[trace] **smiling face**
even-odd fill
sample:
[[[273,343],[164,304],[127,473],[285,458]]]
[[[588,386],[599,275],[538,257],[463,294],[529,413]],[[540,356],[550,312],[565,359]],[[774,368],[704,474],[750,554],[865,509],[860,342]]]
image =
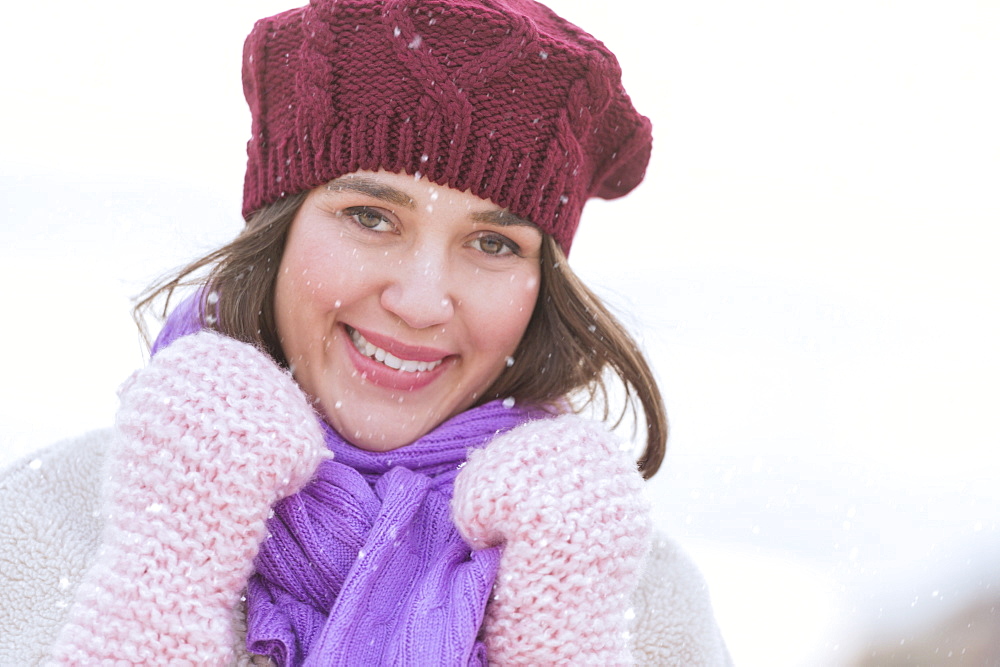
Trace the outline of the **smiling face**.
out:
[[[370,451],[387,451],[409,444],[451,417],[472,406],[503,371],[525,332],[538,296],[542,234],[537,227],[476,196],[400,173],[357,172],[310,191],[290,227],[275,290],[275,316],[281,345],[295,378],[330,424],[352,444]]]

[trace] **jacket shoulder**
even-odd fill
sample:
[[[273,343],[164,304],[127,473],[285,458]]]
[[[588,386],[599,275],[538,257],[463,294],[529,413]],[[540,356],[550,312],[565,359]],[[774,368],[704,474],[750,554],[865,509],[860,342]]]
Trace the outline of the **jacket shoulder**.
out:
[[[112,429],[103,429],[60,442],[30,454],[0,471],[0,627],[4,628],[0,642],[0,664],[36,664],[41,662],[67,614],[75,588],[97,547],[102,523],[98,513],[103,464],[112,435]]]
[[[656,532],[643,574],[632,598],[635,617],[632,625],[633,651],[638,665],[677,665],[710,667],[731,665],[732,661],[714,616],[707,585],[697,566],[678,544],[660,532]]]

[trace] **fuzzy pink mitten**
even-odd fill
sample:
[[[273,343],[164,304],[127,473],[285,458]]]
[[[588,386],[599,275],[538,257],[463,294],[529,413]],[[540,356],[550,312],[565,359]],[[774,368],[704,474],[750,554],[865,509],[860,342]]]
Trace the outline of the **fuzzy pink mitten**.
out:
[[[627,628],[631,594],[638,582],[651,537],[650,509],[643,495],[643,483],[634,463],[618,446],[615,438],[602,426],[571,414],[556,418],[534,421],[498,437],[485,448],[472,453],[456,480],[452,507],[455,521],[464,538],[476,548],[505,544],[492,598],[485,613],[486,643],[491,664],[632,664]]]
[[[314,412],[292,377],[254,347],[208,331],[178,339],[122,385],[114,446],[109,455],[103,510],[107,522],[96,558],[80,584],[69,617],[54,646],[53,657],[58,664],[177,664],[222,665],[233,661],[232,617],[252,568],[272,504],[304,486],[322,461],[330,456]]]

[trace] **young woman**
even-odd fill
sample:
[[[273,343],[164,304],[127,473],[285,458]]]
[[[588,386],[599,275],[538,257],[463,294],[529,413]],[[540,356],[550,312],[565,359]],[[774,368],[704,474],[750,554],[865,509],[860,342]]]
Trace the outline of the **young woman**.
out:
[[[314,0],[309,6],[259,21],[246,42],[243,77],[253,120],[244,198],[247,226],[238,238],[149,290],[136,307],[139,315],[162,299],[167,320],[155,343],[151,363],[124,383],[115,429],[51,448],[3,476],[4,530],[19,551],[6,585],[4,662],[57,662],[350,664],[625,663],[725,664],[728,660],[697,572],[670,542],[653,536],[641,482],[661,465],[667,421],[653,376],[632,338],[571,272],[565,260],[586,199],[623,196],[641,182],[651,149],[650,123],[631,106],[613,55],[596,39],[530,0]],[[575,409],[608,398],[604,383],[614,379],[642,409],[646,445],[636,464],[605,427],[576,416]],[[182,285],[199,289],[170,312],[170,296]]]

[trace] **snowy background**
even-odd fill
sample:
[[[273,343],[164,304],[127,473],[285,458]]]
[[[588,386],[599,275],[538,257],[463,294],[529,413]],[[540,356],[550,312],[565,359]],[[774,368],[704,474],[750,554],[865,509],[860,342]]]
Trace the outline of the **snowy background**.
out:
[[[673,429],[666,465],[650,486],[658,522],[693,553],[709,581],[719,619],[738,665],[851,664],[872,641],[896,646],[901,656],[935,623],[971,603],[1000,600],[1000,438],[994,424],[1000,397],[1000,314],[997,303],[1000,207],[1000,6],[992,2],[724,0],[655,3],[552,0],[550,6],[598,35],[618,54],[633,101],[654,121],[655,148],[646,183],[626,200],[591,205],[570,261],[622,314],[644,341],[664,386]],[[185,0],[149,5],[113,0],[86,3],[53,0],[6,7],[0,51],[0,285],[4,379],[0,384],[0,465],[54,440],[111,423],[117,384],[145,360],[129,315],[129,298],[159,274],[231,238],[238,230],[245,142],[250,128],[239,79],[242,40],[255,19],[290,7],[279,0]]]

